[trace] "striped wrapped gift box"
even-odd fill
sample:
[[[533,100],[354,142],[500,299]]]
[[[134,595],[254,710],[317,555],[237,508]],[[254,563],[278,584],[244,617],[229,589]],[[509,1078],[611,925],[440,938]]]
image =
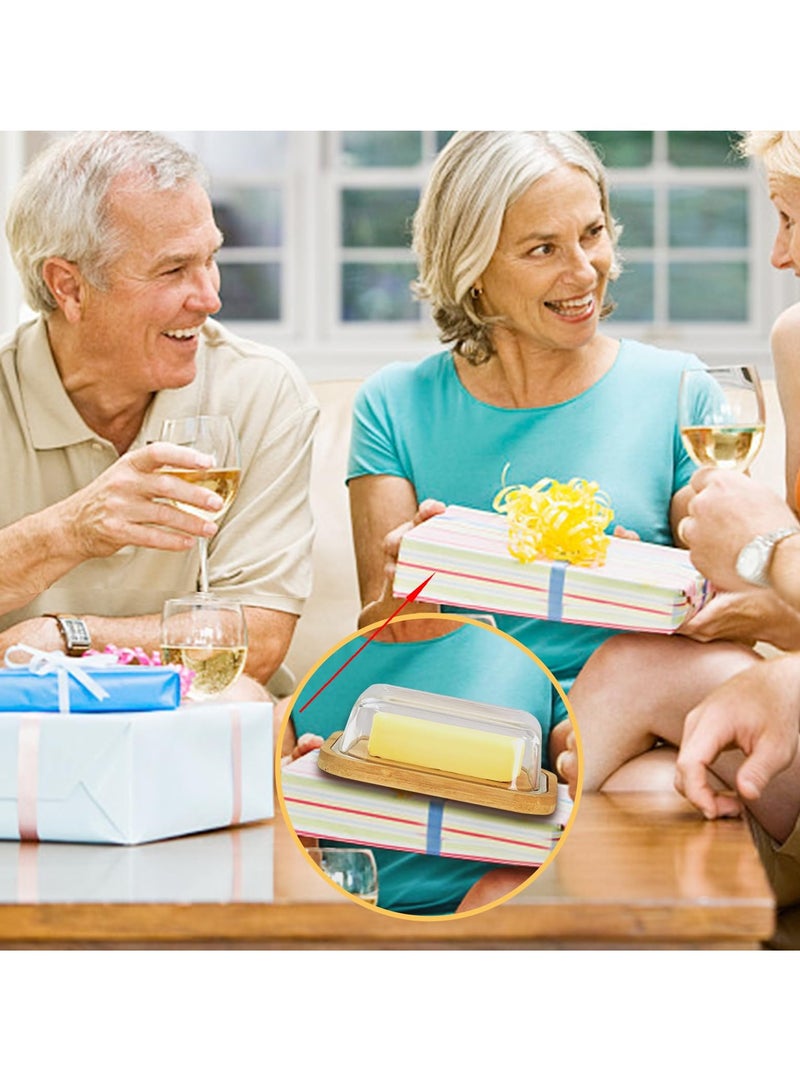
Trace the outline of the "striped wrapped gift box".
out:
[[[540,866],[558,844],[573,810],[565,786],[560,786],[556,812],[546,816],[517,814],[420,795],[334,776],[319,769],[316,750],[280,769],[281,791],[289,819],[298,835],[425,854],[523,866]]]
[[[700,609],[713,593],[707,581],[692,565],[687,551],[666,546],[611,537],[605,563],[595,567],[581,567],[561,562],[537,561],[523,564],[508,551],[508,522],[504,515],[451,505],[446,511],[406,533],[401,543],[394,585],[395,596],[402,597],[418,587],[428,575],[435,573],[418,598],[423,601],[540,619],[646,632],[671,633]]]

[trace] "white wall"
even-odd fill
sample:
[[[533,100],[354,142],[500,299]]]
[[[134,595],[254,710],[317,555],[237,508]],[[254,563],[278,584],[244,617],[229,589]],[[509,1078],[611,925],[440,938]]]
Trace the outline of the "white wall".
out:
[[[18,131],[0,131],[0,212],[4,224],[6,210],[22,168],[23,158],[23,134]],[[0,333],[10,329],[17,325],[22,299],[22,294],[18,277],[9,254],[3,231],[0,249]]]

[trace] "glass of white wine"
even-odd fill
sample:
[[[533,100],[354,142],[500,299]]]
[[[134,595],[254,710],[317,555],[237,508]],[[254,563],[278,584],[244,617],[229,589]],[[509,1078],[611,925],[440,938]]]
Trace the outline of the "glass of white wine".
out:
[[[349,848],[320,846],[305,849],[313,863],[334,883],[344,890],[370,905],[376,905],[378,898],[378,873],[374,854],[370,849],[358,847]]]
[[[163,664],[187,668],[194,674],[188,694],[189,698],[196,701],[216,698],[223,693],[238,679],[244,668],[248,646],[246,622],[243,606],[239,603],[208,594],[198,594],[166,601],[162,610],[161,654]]]
[[[214,463],[211,468],[191,470],[166,466],[161,472],[179,477],[184,480],[217,493],[223,501],[223,505],[216,513],[184,504],[177,504],[181,509],[209,520],[219,521],[229,509],[237,494],[241,476],[241,465],[238,438],[232,422],[228,416],[199,416],[165,420],[161,425],[160,440],[182,446],[187,446],[213,457]],[[200,571],[199,576],[199,590],[205,593],[209,590],[207,557],[208,543],[206,538],[199,538]]]
[[[746,471],[755,459],[763,442],[765,423],[765,403],[761,381],[756,366],[747,364],[690,368],[683,372],[680,383],[678,420],[682,441],[689,455],[698,466]]]

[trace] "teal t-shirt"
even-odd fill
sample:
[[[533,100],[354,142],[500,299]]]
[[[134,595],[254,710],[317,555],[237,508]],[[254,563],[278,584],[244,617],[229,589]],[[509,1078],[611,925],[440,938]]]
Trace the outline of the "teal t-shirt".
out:
[[[557,693],[546,673],[527,652],[494,630],[466,622],[452,632],[432,640],[392,643],[358,637],[339,648],[308,680],[294,703],[292,718],[297,737],[309,732],[324,737],[343,730],[353,706],[368,686],[381,683],[528,711],[542,724],[544,763],[547,751],[546,740],[552,721],[552,710]],[[482,862],[374,849],[379,872],[379,906],[395,912],[431,915],[454,913],[469,888],[493,866]],[[303,706],[329,679],[333,679],[302,713]],[[357,656],[336,676],[338,669],[358,651]]]
[[[677,423],[678,392],[681,373],[687,367],[703,366],[696,356],[623,340],[612,368],[588,390],[566,402],[544,408],[514,409],[494,407],[476,399],[462,386],[449,351],[440,352],[419,363],[392,363],[371,376],[360,389],[354,408],[348,479],[365,475],[392,475],[411,481],[419,501],[428,498],[489,511],[506,475],[506,483],[529,485],[548,477],[565,483],[574,477],[596,482],[610,496],[616,524],[637,532],[644,541],[673,545],[669,519],[671,496],[689,481],[694,468],[682,444]],[[538,655],[567,689],[590,655],[614,630],[496,615],[497,624]]]

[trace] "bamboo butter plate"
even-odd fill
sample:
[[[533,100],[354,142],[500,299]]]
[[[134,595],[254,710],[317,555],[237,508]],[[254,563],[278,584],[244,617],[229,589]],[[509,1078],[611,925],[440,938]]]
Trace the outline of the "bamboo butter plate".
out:
[[[318,762],[320,770],[347,779],[511,812],[547,815],[555,810],[557,799],[557,779],[551,771],[540,769],[537,784],[532,784],[527,771],[523,769],[513,785],[429,769],[379,758],[368,755],[366,738],[359,738],[345,754],[340,747],[344,732],[337,732],[326,740],[319,752]]]

